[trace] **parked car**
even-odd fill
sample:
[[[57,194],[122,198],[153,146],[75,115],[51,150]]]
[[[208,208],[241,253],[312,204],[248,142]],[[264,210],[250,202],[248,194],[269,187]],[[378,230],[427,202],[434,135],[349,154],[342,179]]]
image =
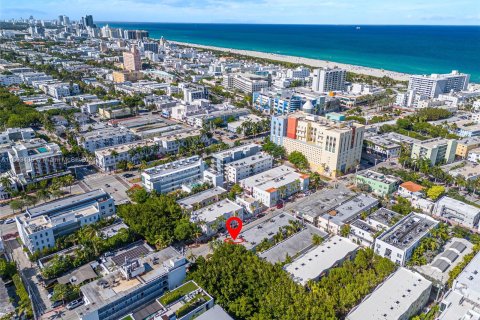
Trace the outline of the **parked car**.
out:
[[[52,308],[56,308],[63,305],[63,301],[62,300],[58,300],[58,301],[53,302],[51,306]]]
[[[79,300],[75,300],[69,303],[66,308],[69,310],[75,309],[77,307],[83,304],[84,303],[83,299],[77,299]]]
[[[7,219],[6,219],[4,223],[6,224],[10,224],[15,222],[15,219],[11,218]]]

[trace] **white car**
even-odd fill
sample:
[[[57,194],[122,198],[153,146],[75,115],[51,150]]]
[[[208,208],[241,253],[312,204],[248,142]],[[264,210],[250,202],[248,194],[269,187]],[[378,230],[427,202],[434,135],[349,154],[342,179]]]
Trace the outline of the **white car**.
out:
[[[10,219],[6,219],[4,223],[6,224],[10,224],[15,222],[15,219],[11,218]]]
[[[69,303],[66,307],[68,310],[76,309],[75,308],[83,304],[85,302],[81,299],[77,300],[75,300]]]

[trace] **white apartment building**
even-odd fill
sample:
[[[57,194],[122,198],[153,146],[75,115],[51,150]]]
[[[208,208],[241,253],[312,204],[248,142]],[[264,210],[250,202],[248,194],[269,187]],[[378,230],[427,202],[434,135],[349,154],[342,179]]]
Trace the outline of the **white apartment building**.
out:
[[[170,153],[168,154],[178,153],[180,148],[184,146],[187,143],[188,139],[195,138],[199,138],[201,142],[206,145],[210,145],[210,140],[207,136],[203,134],[201,130],[196,129],[192,129],[187,131],[175,133],[170,134],[158,137],[154,137],[154,141],[159,144],[161,148],[163,153]]]
[[[204,99],[208,99],[209,95],[207,87],[197,86],[186,86],[184,87],[183,88],[183,100],[188,103],[192,103],[195,100]]]
[[[480,148],[475,148],[469,151],[468,152],[468,159],[469,161],[477,163],[480,162]]]
[[[5,86],[16,85],[22,83],[22,80],[20,76],[13,74],[9,75],[0,75],[0,84],[1,86]]]
[[[246,93],[250,93],[262,91],[260,89],[267,88],[270,86],[268,79],[266,77],[252,74],[227,74],[223,79],[222,85],[227,88],[234,89],[238,89]]]
[[[287,78],[298,79],[304,79],[310,76],[310,70],[309,68],[299,67],[295,69],[288,69],[286,73]]]
[[[354,122],[337,122],[321,117],[309,115],[300,112],[286,116],[272,116],[272,121],[270,139],[276,144],[285,147],[288,154],[294,151],[299,151],[306,157],[312,170],[317,171],[325,175],[334,177],[347,172],[355,168],[360,162],[363,145],[365,126]]]
[[[162,250],[155,252],[151,250],[144,249],[144,246],[137,246],[111,257],[111,266],[102,268],[109,270],[105,276],[97,280],[87,283],[80,288],[85,304],[75,309],[76,314],[80,320],[113,320],[122,319],[129,314],[148,303],[152,303],[160,296],[169,290],[173,290],[182,284],[186,275],[187,259],[172,247],[168,247]]]
[[[249,195],[258,200],[264,205],[268,207],[272,207],[282,200],[299,191],[307,190],[309,183],[309,176],[305,174],[296,173],[292,168],[282,165],[240,181],[240,184]]]
[[[80,89],[78,85],[79,84],[74,83],[71,85],[67,83],[55,83],[53,84],[48,84],[44,86],[42,86],[45,93],[55,98],[56,99],[61,99],[64,97],[75,95],[80,93]]]
[[[431,230],[437,226],[439,222],[426,215],[412,212],[399,221],[391,228],[376,239],[374,249],[375,253],[381,256],[388,258],[395,263],[399,265],[404,266],[411,256],[414,250],[423,238],[429,236]]]
[[[421,75],[414,75],[410,76],[408,88],[410,90],[415,90],[417,94],[431,98],[437,98],[440,94],[449,93],[452,91],[462,91],[467,89],[469,83],[470,75],[461,73],[455,70],[454,70],[449,74],[443,74]]]
[[[201,128],[205,125],[214,120],[218,118],[222,119],[226,123],[228,118],[232,118],[237,119],[242,116],[250,114],[249,110],[245,108],[239,108],[228,106],[226,106],[222,109],[213,111],[209,111],[199,114],[191,115],[186,117],[187,124],[196,128]]]
[[[445,196],[438,200],[435,205],[433,209],[433,214],[437,216],[447,220],[453,223],[457,223],[463,226],[474,229],[478,229],[479,225],[480,215],[480,208],[470,205],[458,200]]]
[[[19,141],[14,144],[10,150],[8,156],[11,169],[11,173],[20,183],[24,184],[51,177],[57,174],[62,174],[66,172],[65,164],[63,160],[63,156],[59,146],[54,143],[48,143],[41,139],[34,139],[27,141]]]
[[[346,316],[346,320],[365,320],[369,319],[374,320],[384,319],[393,320],[408,320],[419,312],[428,302],[432,287],[432,283],[417,273],[402,267],[400,268],[381,284],[368,296]]]
[[[10,143],[13,142],[21,140],[27,141],[32,139],[35,138],[35,131],[31,128],[7,128],[5,131],[0,133],[0,144]]]
[[[80,107],[82,112],[86,114],[93,114],[98,113],[100,107],[101,108],[115,106],[120,104],[119,100],[113,99],[115,100],[99,101],[93,101],[85,104]]]
[[[346,70],[338,68],[331,69],[327,68],[325,69],[315,69],[313,72],[312,90],[316,92],[344,91],[345,87],[346,74]]]
[[[480,319],[480,274],[478,270],[480,269],[480,253],[477,253],[474,257],[463,270],[454,281],[451,289],[444,296],[440,304],[440,313],[437,318],[439,320],[454,320],[461,319],[476,320]]]
[[[232,201],[228,199],[224,199],[217,202],[207,206],[203,208],[192,212],[191,215],[190,221],[199,225],[203,233],[207,238],[215,234],[220,230],[224,230],[226,220],[231,217],[238,217],[243,220],[243,208],[239,205]]]
[[[212,154],[212,165],[217,172],[223,173],[227,164],[255,155],[261,151],[261,145],[252,143],[250,144],[244,145],[225,150]]]
[[[49,81],[53,80],[53,77],[42,72],[26,72],[28,73],[24,73],[20,74],[20,78],[21,77],[24,84],[31,86],[33,82],[42,81]]]
[[[132,132],[126,129],[120,128],[109,127],[89,132],[87,132],[76,138],[78,145],[82,147],[88,151],[93,153],[95,150],[103,148],[131,142],[135,141],[137,138]]]
[[[206,165],[202,159],[196,155],[192,157],[175,161],[162,165],[147,169],[142,174],[142,183],[146,190],[150,192],[154,190],[158,193],[167,193],[181,188],[182,184],[189,184],[203,179],[203,173],[206,168]]]
[[[273,157],[272,157],[266,153],[262,152],[255,155],[244,158],[227,164],[225,168],[225,172],[226,180],[232,183],[237,183],[238,181],[267,170],[272,168],[273,164]]]
[[[310,281],[316,281],[327,274],[330,269],[341,265],[343,261],[349,260],[356,255],[355,254],[359,246],[350,241],[349,239],[335,235],[318,246],[296,258],[293,262],[284,266],[284,270],[288,272],[294,281],[302,285],[306,285]]]
[[[59,237],[67,235],[73,232],[83,226],[94,223],[103,218],[113,215],[115,211],[114,199],[107,193],[101,189],[97,189],[83,194],[72,196],[38,206],[25,209],[25,214],[16,216],[16,222],[22,242],[32,253],[45,248],[52,248],[55,244],[55,240]]]
[[[138,164],[143,157],[147,157],[155,155],[160,155],[163,151],[159,145],[159,144],[151,140],[141,140],[141,141],[130,143],[99,149],[95,151],[95,162],[97,167],[101,170],[106,172],[116,170],[118,163],[123,161]]]

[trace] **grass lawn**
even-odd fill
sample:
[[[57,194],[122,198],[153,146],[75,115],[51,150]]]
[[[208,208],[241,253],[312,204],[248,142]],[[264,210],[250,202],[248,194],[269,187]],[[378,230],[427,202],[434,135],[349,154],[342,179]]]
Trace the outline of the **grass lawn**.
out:
[[[179,298],[184,296],[189,293],[197,289],[198,289],[198,287],[194,282],[190,281],[172,291],[165,293],[159,300],[162,305],[165,305],[170,303],[174,301],[168,301],[172,298],[171,297],[175,296]]]

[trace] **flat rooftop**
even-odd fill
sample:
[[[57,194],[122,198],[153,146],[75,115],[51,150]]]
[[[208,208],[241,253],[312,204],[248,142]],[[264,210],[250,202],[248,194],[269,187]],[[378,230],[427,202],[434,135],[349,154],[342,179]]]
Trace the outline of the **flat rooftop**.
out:
[[[338,188],[332,189],[328,189],[326,188],[316,192],[307,197],[303,198],[299,200],[294,204],[293,209],[298,215],[303,215],[315,218],[327,212],[354,197],[355,193],[342,185],[339,185]]]
[[[469,254],[472,250],[473,245],[465,239],[457,238],[452,238],[445,246],[443,251],[437,255],[433,261],[426,265],[414,267],[418,272],[424,275],[428,279],[439,283],[446,284],[449,278],[449,272],[457,265],[462,262],[465,255]]]
[[[232,201],[227,199],[224,199],[220,201],[210,205],[198,210],[191,212],[191,222],[198,222],[202,221],[209,222],[214,222],[218,218],[222,216],[226,213],[233,212],[241,209],[242,207],[238,205]]]
[[[77,205],[81,203],[89,202],[93,202],[102,197],[111,197],[102,189],[97,189],[78,195],[74,195],[54,201],[34,207],[26,209],[26,212],[30,214],[31,217],[47,214],[52,211],[56,211],[60,209],[65,207],[69,207]]]
[[[480,138],[479,136],[475,136],[473,137],[469,137],[458,140],[457,141],[457,145],[461,145],[472,146],[480,145]]]
[[[233,318],[227,313],[226,313],[222,307],[218,305],[214,305],[214,307],[208,310],[199,316],[194,319],[199,320],[233,320]]]
[[[439,137],[435,138],[417,142],[415,144],[419,145],[426,148],[435,148],[440,146],[445,145],[449,142],[449,140]]]
[[[193,206],[193,205],[215,197],[226,193],[228,191],[227,190],[221,187],[215,187],[195,194],[191,196],[178,200],[177,199],[177,203],[181,205],[183,207],[188,207]]]
[[[412,306],[423,293],[431,289],[431,282],[427,280],[419,274],[402,267],[401,267],[381,284],[364,300],[347,315],[346,320],[374,320],[397,319],[401,319],[402,315]]]
[[[139,259],[139,264],[145,266],[145,273],[130,279],[125,279],[120,269],[115,270],[102,278],[89,283],[80,288],[83,295],[91,303],[83,306],[77,309],[77,313],[80,317],[88,309],[98,309],[105,305],[115,301],[121,297],[130,293],[140,288],[145,284],[169,272],[169,268],[166,264],[169,260],[173,260],[183,258],[181,254],[171,247],[168,247],[160,251],[151,253]]]
[[[463,176],[466,180],[473,179],[477,179],[480,175],[480,164],[475,162],[467,161],[462,161],[460,162],[455,162],[451,164],[447,165],[441,167],[444,172],[446,172],[455,177],[458,176]],[[477,150],[480,151],[480,147],[476,149],[470,150],[471,151]]]
[[[189,130],[185,129],[187,130],[164,135],[158,138],[159,140],[164,141],[172,141],[183,140],[187,138],[192,137],[201,136],[203,131],[195,129],[194,130],[190,129]]]
[[[297,173],[294,169],[284,165],[276,167],[245,179],[241,180],[240,184],[249,189],[254,188],[269,192],[279,188],[280,187],[292,183],[302,177],[302,174]]]
[[[480,214],[480,208],[473,206],[453,198],[447,197],[449,196],[444,196],[436,203],[436,207],[443,207],[447,209],[452,209],[463,214],[472,218],[475,217]],[[448,211],[442,215],[443,216],[448,216]]]
[[[393,142],[382,135],[369,135],[371,136],[366,136],[364,140],[368,141],[378,146],[385,147],[383,148],[389,149],[400,148],[400,144]]]
[[[357,173],[357,176],[363,177],[369,179],[379,182],[383,183],[390,184],[398,183],[401,180],[391,175],[387,175],[373,171],[374,170],[366,170],[361,172]]]
[[[214,158],[222,159],[224,158],[231,157],[234,153],[239,152],[248,152],[253,148],[259,148],[260,151],[261,146],[257,144],[251,143],[250,144],[244,145],[237,147],[225,150],[212,154],[213,159]]]
[[[358,220],[354,220],[350,225],[362,230],[370,234],[375,234],[377,231],[377,229],[372,226],[364,221],[360,219],[356,219]]]
[[[323,238],[327,238],[328,234],[321,230],[309,224],[307,224],[305,229],[304,229],[269,249],[259,254],[260,257],[273,264],[280,262],[284,262],[287,255],[290,257],[295,257],[299,254],[303,253],[314,246],[312,242],[312,238],[315,234]]]
[[[241,232],[240,235],[245,241],[242,244],[249,250],[250,250],[257,246],[264,239],[272,239],[275,234],[277,234],[281,227],[289,225],[289,220],[296,221],[301,221],[287,213],[283,212],[278,215],[267,220],[247,230]]]
[[[412,145],[421,141],[421,140],[413,138],[397,133],[393,132],[389,132],[382,135],[382,137],[392,142],[402,144],[408,144]]]
[[[409,247],[430,232],[439,222],[426,215],[412,212],[401,220],[389,230],[377,238],[382,241],[400,249],[404,249]]]
[[[260,153],[231,162],[227,164],[227,167],[245,167],[249,166],[254,165],[257,163],[270,159],[273,161],[273,157],[264,152],[260,152]]]
[[[106,227],[99,230],[99,232],[105,240],[117,234],[121,229],[125,229],[127,230],[130,228],[125,223],[121,222],[118,222]]]
[[[379,229],[378,223],[379,223],[385,226],[391,226],[401,219],[402,215],[394,211],[382,207],[371,214],[367,217],[366,221],[368,222],[378,229]]]
[[[119,154],[123,154],[121,153],[127,152],[138,147],[144,147],[157,145],[158,144],[151,140],[140,140],[142,141],[138,141],[130,143],[122,144],[110,147],[102,148],[95,151],[96,156],[97,155],[106,156],[110,156],[113,151],[117,152]]]
[[[307,284],[308,281],[313,279],[316,280],[324,273],[333,267],[351,253],[357,250],[359,246],[348,239],[336,235],[296,259],[291,263],[284,266],[285,270],[292,275],[293,280],[303,285]]]
[[[178,160],[144,170],[143,174],[149,175],[153,178],[158,177],[182,170],[186,170],[186,169],[198,166],[203,160],[197,156],[186,158]]]
[[[359,195],[347,201],[324,215],[325,219],[329,219],[335,223],[340,224],[345,223],[359,214],[365,211],[374,206],[378,205],[379,201],[375,198],[369,196],[365,194],[359,194]]]
[[[471,320],[480,320],[480,307],[467,299],[465,299],[463,295],[455,291],[449,290],[444,297],[441,303],[446,306],[445,310],[437,316],[436,320],[456,320],[460,319]]]
[[[458,292],[472,301],[477,304],[480,304],[480,253],[477,253],[475,256],[455,280],[453,284],[452,289]]]

